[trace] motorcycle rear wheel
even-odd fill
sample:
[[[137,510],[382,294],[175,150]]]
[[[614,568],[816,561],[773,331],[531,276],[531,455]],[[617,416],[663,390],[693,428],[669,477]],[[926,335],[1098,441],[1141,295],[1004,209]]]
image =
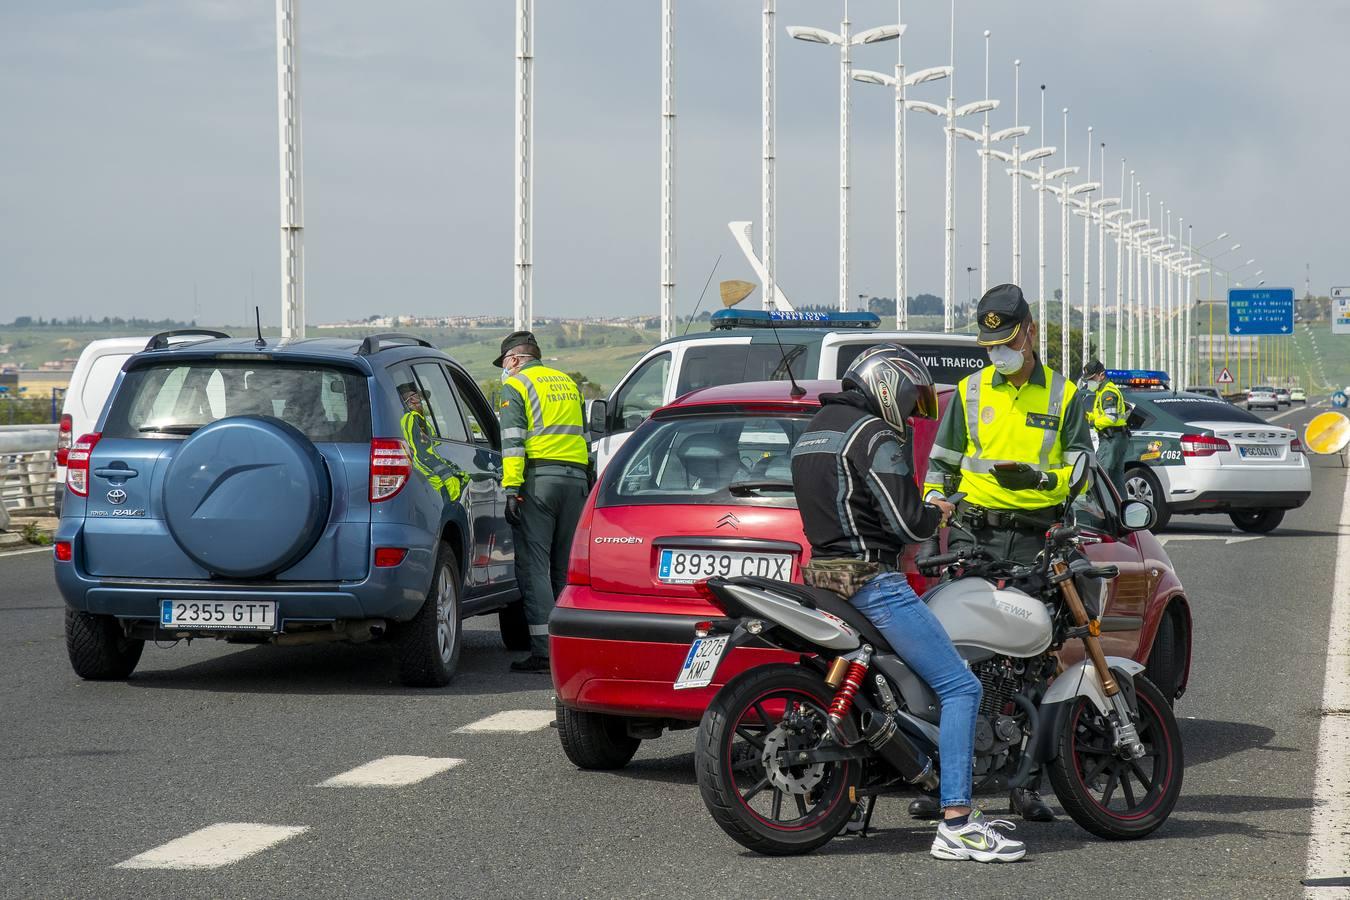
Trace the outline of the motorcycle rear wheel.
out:
[[[793,740],[793,746],[814,747],[825,733],[823,726],[833,693],[818,675],[794,664],[777,664],[754,668],[736,677],[719,692],[701,720],[697,738],[696,767],[700,792],[714,820],[732,838],[749,850],[768,855],[795,855],[808,853],[832,839],[845,825],[851,812],[850,791],[860,782],[861,766],[857,761],[840,761],[801,767],[778,767],[772,772],[765,766],[765,743],[781,747],[783,739]],[[803,733],[789,736],[791,726]]]
[[[1171,813],[1181,790],[1184,766],[1181,738],[1175,717],[1162,692],[1142,675],[1133,678],[1139,711],[1138,732],[1147,753],[1138,760],[1124,760],[1112,749],[1113,731],[1108,721],[1086,697],[1079,697],[1065,719],[1058,741],[1058,755],[1049,766],[1049,777],[1058,798],[1072,819],[1087,831],[1109,840],[1129,840],[1145,837],[1163,824]]]

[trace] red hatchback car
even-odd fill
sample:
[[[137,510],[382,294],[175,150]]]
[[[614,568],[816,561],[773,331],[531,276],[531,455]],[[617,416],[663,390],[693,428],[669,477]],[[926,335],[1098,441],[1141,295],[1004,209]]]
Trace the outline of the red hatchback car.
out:
[[[694,727],[721,686],[747,668],[793,658],[770,648],[740,647],[722,661],[715,682],[703,688],[675,689],[673,685],[694,639],[693,624],[722,614],[698,593],[695,583],[714,575],[756,575],[797,581],[810,553],[792,491],[789,453],[818,407],[818,394],[841,389],[838,382],[802,382],[807,395],[794,399],[787,381],[726,385],[692,392],[658,411],[630,437],[607,468],[583,511],[572,552],[568,583],[550,619],[550,642],[560,737],[569,759],[581,768],[616,768],[628,763],[642,740],[659,736],[666,729]],[[1110,584],[1101,622],[1104,651],[1146,663],[1148,676],[1169,698],[1181,696],[1189,674],[1191,618],[1186,594],[1162,548],[1150,532],[1122,534],[1117,527],[1119,501],[1103,477],[1077,501],[1077,522],[1098,531],[1104,540],[1086,550],[1096,564],[1116,563],[1121,575]],[[917,472],[924,472],[937,423],[918,421],[914,449]],[[913,547],[906,564],[911,580],[921,592],[927,583],[913,568]],[[1067,665],[1082,655],[1075,645],[1060,652]],[[944,407],[952,392],[940,395]]]

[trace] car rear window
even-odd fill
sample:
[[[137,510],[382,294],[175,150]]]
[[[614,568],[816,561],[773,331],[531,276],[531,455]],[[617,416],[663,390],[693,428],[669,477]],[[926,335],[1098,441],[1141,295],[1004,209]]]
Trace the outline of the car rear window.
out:
[[[293,426],[315,442],[368,442],[372,436],[367,379],[356,371],[324,365],[201,359],[160,362],[128,371],[111,407],[102,433],[107,437],[182,437],[207,424],[229,416],[252,415],[275,417]]]
[[[956,385],[964,378],[988,365],[988,357],[984,350],[975,345],[965,346],[915,341],[903,341],[902,345],[916,354],[929,370],[936,384]],[[839,346],[835,377],[840,378],[863,351],[875,344],[863,342]]]
[[[809,346],[784,340],[781,348],[778,344],[740,343],[721,342],[689,347],[685,352],[676,389],[676,396],[707,387],[763,381],[787,380],[789,367],[793,376],[798,379],[805,379]]]
[[[811,419],[805,416],[723,414],[651,420],[640,428],[606,470],[597,501],[598,506],[681,504],[747,504],[796,508],[791,488],[790,451]]]
[[[1247,424],[1255,423],[1266,424],[1264,420],[1253,414],[1224,400],[1208,399],[1197,397],[1157,397],[1150,400],[1165,414],[1185,422],[1211,421]]]

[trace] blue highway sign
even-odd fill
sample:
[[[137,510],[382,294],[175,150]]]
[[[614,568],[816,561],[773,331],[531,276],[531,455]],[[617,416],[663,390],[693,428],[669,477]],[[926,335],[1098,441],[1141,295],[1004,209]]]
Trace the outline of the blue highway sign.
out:
[[[1288,335],[1293,333],[1294,296],[1292,288],[1230,289],[1228,293],[1229,333],[1235,335]]]
[[[1336,408],[1346,408],[1347,404],[1350,400],[1345,392],[1337,391],[1332,394],[1331,399],[1332,406]]]

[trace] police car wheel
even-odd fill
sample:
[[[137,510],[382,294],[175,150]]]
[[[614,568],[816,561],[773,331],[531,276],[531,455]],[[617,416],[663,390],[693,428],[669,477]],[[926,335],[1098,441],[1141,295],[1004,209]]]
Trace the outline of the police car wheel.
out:
[[[1239,509],[1230,511],[1230,518],[1236,527],[1245,532],[1262,534],[1271,532],[1280,525],[1286,512],[1281,509]]]
[[[1171,514],[1164,499],[1161,486],[1156,476],[1145,466],[1137,466],[1126,471],[1125,486],[1126,499],[1135,499],[1147,501],[1154,507],[1156,518],[1152,531],[1156,533],[1164,529],[1170,520]]]
[[[431,585],[423,605],[412,619],[397,626],[393,635],[400,680],[405,685],[417,687],[440,687],[449,683],[456,670],[462,642],[462,625],[460,569],[456,554],[443,542],[439,549]]]

